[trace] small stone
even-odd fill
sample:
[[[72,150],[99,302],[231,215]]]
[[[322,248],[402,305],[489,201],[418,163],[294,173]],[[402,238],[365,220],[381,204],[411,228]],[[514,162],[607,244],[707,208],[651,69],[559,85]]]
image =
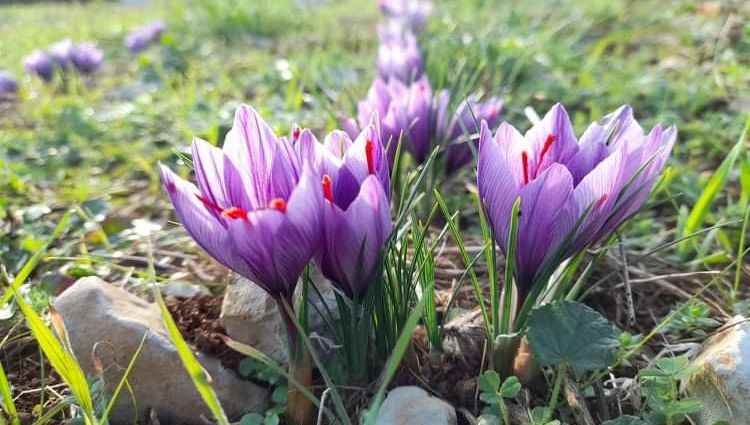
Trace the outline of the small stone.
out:
[[[204,286],[182,281],[172,281],[160,286],[162,293],[165,298],[190,298],[202,295],[211,295],[211,292]]]
[[[702,401],[703,409],[693,417],[698,425],[712,425],[720,420],[735,425],[750,425],[750,354],[750,323],[743,316],[736,316],[713,337],[706,340],[701,351],[691,364],[697,370],[681,384],[689,396]]]
[[[237,341],[249,345],[265,354],[280,364],[288,363],[287,340],[287,332],[278,309],[276,301],[261,288],[245,278],[238,277],[226,290],[222,307],[221,319],[228,336]],[[326,347],[334,346],[332,342],[325,343],[328,333],[325,320],[321,314],[336,310],[336,300],[333,287],[322,279],[314,279],[324,301],[318,296],[317,292],[311,289],[309,293],[309,314],[311,339],[324,351],[320,354],[325,356]],[[299,298],[301,285],[298,285],[294,298]],[[326,282],[320,285],[316,282]]]
[[[128,379],[134,395],[123,389],[112,412],[110,422],[114,424],[130,424],[137,420],[145,423],[152,410],[162,423],[206,424],[202,417],[212,419],[212,415],[199,395],[183,365],[165,327],[158,307],[96,277],[87,277],[79,280],[54,301],[54,306],[63,318],[73,350],[88,377],[97,377],[97,366],[102,368],[106,391],[111,394],[119,382],[125,369],[135,353],[144,335],[148,333],[144,346]],[[263,412],[267,404],[268,390],[236,377],[234,373],[222,367],[219,360],[199,353],[195,354],[211,378],[211,383],[229,417],[238,417],[247,412]]]
[[[380,425],[457,425],[457,420],[455,409],[445,401],[430,395],[424,390],[415,386],[405,386],[396,388],[390,391],[379,411],[375,424]]]

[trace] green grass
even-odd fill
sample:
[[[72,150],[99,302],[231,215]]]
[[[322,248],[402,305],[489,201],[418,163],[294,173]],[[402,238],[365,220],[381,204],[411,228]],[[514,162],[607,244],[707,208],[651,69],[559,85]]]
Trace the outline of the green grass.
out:
[[[150,282],[146,261],[129,263],[113,259],[113,252],[145,259],[144,249],[132,237],[138,220],[146,219],[163,227],[153,237],[158,250],[201,256],[178,227],[159,185],[155,165],[160,160],[185,174],[189,172],[179,153],[196,136],[219,144],[231,123],[234,108],[241,102],[250,103],[283,135],[294,123],[313,128],[321,138],[324,130],[335,128],[339,113],[351,114],[372,80],[377,42],[374,28],[380,17],[373,0],[313,1],[167,0],[136,7],[113,2],[15,4],[0,6],[0,34],[14,34],[0,39],[0,66],[21,78],[19,101],[0,104],[0,261],[11,276],[26,275],[22,268],[48,241],[62,215],[72,207],[81,207],[70,218],[70,230],[53,245],[28,278],[33,285],[44,286],[49,275],[71,278],[93,274],[112,280],[123,279],[138,292]],[[741,301],[747,298],[748,269],[742,233],[747,231],[747,187],[740,188],[740,166],[747,186],[748,150],[738,148],[730,167],[721,170],[721,185],[711,178],[735,145],[748,145],[740,138],[750,107],[750,6],[739,2],[720,2],[720,10],[695,1],[551,0],[544,1],[440,0],[421,40],[433,88],[451,87],[457,93],[455,101],[472,91],[501,96],[505,102],[504,118],[523,130],[528,127],[527,106],[541,115],[556,101],[565,103],[579,135],[591,121],[628,102],[645,128],[660,122],[678,125],[679,135],[667,173],[647,207],[624,230],[620,240],[627,255],[635,259],[660,247],[654,272],[722,271],[711,284]],[[93,78],[68,80],[66,86],[47,86],[22,72],[22,58],[32,51],[67,37],[77,40],[95,40],[105,51],[106,66]],[[473,199],[464,186],[475,179],[470,167],[442,189],[446,216],[460,209],[460,219],[449,220],[450,234],[471,241],[481,240],[482,230]],[[128,30],[155,19],[164,19],[169,26],[161,44],[133,57],[121,44]],[[202,274],[190,273],[188,279],[221,281],[224,276],[201,257],[196,261],[207,270]],[[157,282],[187,269],[182,262],[157,267]],[[462,245],[458,264],[487,265]],[[464,272],[479,295],[488,277]],[[672,240],[698,232],[680,251]],[[498,316],[500,299],[489,299],[490,314]],[[695,281],[672,282],[694,292]],[[732,312],[731,302],[721,298],[725,310]],[[499,266],[492,274],[502,276]]]

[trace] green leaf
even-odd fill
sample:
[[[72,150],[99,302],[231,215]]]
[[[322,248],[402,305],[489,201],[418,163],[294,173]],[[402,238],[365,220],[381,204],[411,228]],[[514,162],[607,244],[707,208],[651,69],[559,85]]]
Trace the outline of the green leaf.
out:
[[[647,425],[647,422],[639,417],[627,415],[623,415],[615,419],[605,421],[601,425]]]
[[[750,128],[750,118],[749,118],[741,135],[732,149],[725,158],[720,166],[711,177],[704,188],[696,203],[693,207],[686,221],[683,231],[683,237],[687,236],[693,233],[702,226],[705,216],[709,211],[714,200],[724,187],[737,159],[740,155],[744,148],[745,139]],[[680,253],[686,253],[690,242],[688,239],[680,244]]]
[[[675,416],[686,415],[699,412],[703,409],[703,405],[699,400],[693,399],[685,399],[679,400],[672,401],[666,404],[663,411],[664,414],[671,417]]]
[[[528,323],[529,327],[527,336],[536,359],[542,366],[566,364],[577,373],[606,368],[614,361],[615,353],[619,343],[617,330],[600,314],[586,305],[576,302],[562,301],[545,305],[532,311]]]
[[[551,409],[547,407],[541,406],[540,407],[536,407],[532,409],[530,417],[532,424],[537,425],[545,425],[545,419],[552,415]]]
[[[263,425],[265,418],[261,415],[257,413],[252,413],[243,416],[240,421],[239,425]]]
[[[505,380],[500,388],[500,393],[502,397],[507,398],[513,398],[517,396],[521,389],[521,384],[518,378],[514,376],[510,376]]]
[[[488,393],[493,393],[497,392],[501,384],[501,380],[497,372],[493,370],[488,370],[481,374],[479,380],[479,386],[481,391]]]

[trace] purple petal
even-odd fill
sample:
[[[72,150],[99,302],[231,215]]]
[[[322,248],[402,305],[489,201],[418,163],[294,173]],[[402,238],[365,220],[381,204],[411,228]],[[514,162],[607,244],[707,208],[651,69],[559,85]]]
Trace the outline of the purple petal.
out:
[[[535,179],[521,189],[520,194],[521,199],[517,251],[516,257],[519,283],[521,292],[527,291],[536,274],[541,268],[543,262],[554,254],[560,241],[558,235],[567,233],[571,229],[560,228],[570,224],[568,220],[560,220],[559,216],[573,190],[573,178],[563,165],[555,163],[548,167]]]
[[[244,276],[249,276],[249,270],[233,248],[229,234],[223,222],[213,214],[209,210],[199,199],[200,193],[195,186],[176,175],[166,166],[160,165],[162,183],[175,209],[176,215],[188,233],[204,250],[218,261],[227,267]]]
[[[530,167],[531,176],[536,176],[548,166],[554,163],[559,163],[566,165],[578,151],[578,143],[571,123],[567,113],[563,106],[558,103],[552,107],[540,123],[536,124],[524,136],[533,148],[529,153]]]

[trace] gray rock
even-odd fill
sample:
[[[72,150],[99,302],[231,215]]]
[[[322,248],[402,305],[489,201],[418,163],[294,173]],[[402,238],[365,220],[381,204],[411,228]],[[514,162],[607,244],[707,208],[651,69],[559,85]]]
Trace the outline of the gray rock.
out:
[[[683,384],[683,389],[691,396],[703,402],[703,408],[694,418],[698,425],[711,425],[722,420],[735,425],[750,425],[750,354],[750,323],[743,316],[736,316],[716,334],[705,342],[701,351],[691,364],[697,369]]]
[[[457,420],[455,409],[448,403],[438,398],[432,396],[422,389],[415,386],[403,386],[391,390],[382,405],[375,423],[377,425],[457,425]]]
[[[288,360],[287,343],[287,331],[279,313],[277,303],[261,288],[245,278],[239,277],[227,287],[222,306],[221,319],[228,336],[242,343],[249,345],[262,352],[281,364],[286,364]],[[310,290],[309,298],[310,306],[308,310],[312,340],[316,342],[319,349],[323,351],[320,355],[325,355],[328,347],[332,347],[326,323],[321,313],[326,314],[330,311],[334,312],[336,308],[335,292],[332,286],[323,279],[316,278],[314,282],[326,282],[317,285],[324,302],[314,290]],[[298,285],[295,295],[298,299],[302,285]]]
[[[95,277],[87,277],[79,280],[54,301],[54,306],[64,320],[73,350],[87,375],[96,376],[96,360],[104,370],[103,378],[108,393],[112,393],[145,334],[149,332],[144,347],[128,379],[134,394],[135,404],[127,390],[122,391],[111,416],[112,424],[132,424],[135,419],[142,420],[153,410],[162,423],[205,424],[201,417],[212,418],[182,364],[175,347],[170,340],[158,307]],[[246,412],[262,412],[267,404],[268,390],[237,378],[234,373],[223,368],[218,360],[198,353],[197,357],[211,377],[213,387],[229,417],[237,417]]]

